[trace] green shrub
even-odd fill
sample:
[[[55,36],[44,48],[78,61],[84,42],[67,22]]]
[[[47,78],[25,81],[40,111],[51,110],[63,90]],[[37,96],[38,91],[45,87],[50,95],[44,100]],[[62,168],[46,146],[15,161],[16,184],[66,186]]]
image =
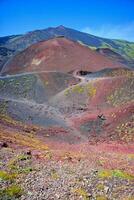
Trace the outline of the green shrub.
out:
[[[12,185],[10,186],[5,189],[1,189],[0,192],[0,197],[4,200],[13,198],[17,198],[21,196],[23,193],[23,192],[22,188],[18,185]]]
[[[13,173],[9,173],[5,171],[0,171],[0,179],[5,180],[13,181],[17,176],[17,174]]]

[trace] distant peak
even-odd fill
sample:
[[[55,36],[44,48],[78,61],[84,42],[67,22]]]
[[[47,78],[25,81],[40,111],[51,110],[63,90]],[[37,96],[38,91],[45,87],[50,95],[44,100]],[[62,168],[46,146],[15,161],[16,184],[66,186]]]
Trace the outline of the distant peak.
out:
[[[62,25],[61,25],[56,28],[60,29],[64,29],[66,28]]]

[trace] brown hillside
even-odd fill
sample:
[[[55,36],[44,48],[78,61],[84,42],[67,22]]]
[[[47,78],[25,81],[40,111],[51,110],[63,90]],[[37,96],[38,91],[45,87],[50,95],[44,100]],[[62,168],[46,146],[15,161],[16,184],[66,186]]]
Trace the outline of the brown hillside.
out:
[[[10,73],[34,71],[56,71],[69,72],[76,69],[82,69],[92,71],[96,71],[105,68],[114,68],[121,67],[124,65],[119,63],[118,63],[104,56],[99,53],[92,50],[87,47],[83,46],[76,42],[60,37],[61,38],[57,38],[46,41],[40,42],[31,46],[22,52],[17,55],[10,61],[5,65],[2,71],[2,73],[6,73],[10,74]]]

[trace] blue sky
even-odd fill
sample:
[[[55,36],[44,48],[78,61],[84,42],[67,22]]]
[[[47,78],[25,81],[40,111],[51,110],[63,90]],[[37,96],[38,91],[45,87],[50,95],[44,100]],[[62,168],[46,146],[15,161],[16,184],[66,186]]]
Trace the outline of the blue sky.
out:
[[[124,39],[134,41],[134,0],[0,0],[0,36],[25,33],[26,32],[37,29],[43,29],[51,26],[55,26],[62,25],[103,37]]]

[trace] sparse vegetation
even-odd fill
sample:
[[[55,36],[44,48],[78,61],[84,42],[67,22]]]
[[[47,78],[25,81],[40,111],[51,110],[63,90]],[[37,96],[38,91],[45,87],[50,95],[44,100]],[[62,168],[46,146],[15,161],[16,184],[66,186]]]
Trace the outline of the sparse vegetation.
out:
[[[118,52],[125,57],[125,58],[129,60],[134,59],[134,43],[126,42],[128,41],[118,40],[114,40],[114,41],[118,46],[119,44],[119,46],[118,50],[114,50],[116,51],[120,51]]]
[[[64,93],[65,96],[69,96],[75,94],[86,94],[91,97],[94,97],[96,94],[97,90],[95,86],[91,83],[87,83],[89,84],[82,85],[78,85],[74,86],[71,88],[66,89]]]
[[[124,81],[124,84],[118,88],[114,90],[114,92],[107,97],[107,102],[108,104],[112,104],[115,108],[116,107],[120,105],[123,105],[128,102],[131,103],[129,102],[134,102],[134,96],[133,89],[134,85],[134,81],[131,77],[131,79],[126,79],[128,80]]]
[[[56,171],[56,170],[53,169],[51,172],[51,175],[52,179],[59,179],[60,177]]]
[[[76,188],[78,189],[74,189],[74,191],[75,193],[83,198],[83,200],[90,200],[90,198],[88,194],[85,190],[86,189],[80,188]]]
[[[106,196],[102,195],[101,196],[97,196],[96,199],[97,200],[108,200],[108,198]]]
[[[0,171],[0,178],[1,180],[5,180],[14,181],[17,176],[17,174],[8,172],[6,171]]]
[[[19,197],[23,194],[23,189],[18,185],[10,185],[12,186],[8,186],[8,187],[4,189],[0,189],[0,199],[3,200],[10,200],[15,199]]]
[[[115,170],[117,169],[113,170],[103,170],[99,171],[98,176],[98,177],[103,178],[110,178],[114,177],[123,179],[127,179],[134,180],[134,176],[125,172],[121,170]]]

